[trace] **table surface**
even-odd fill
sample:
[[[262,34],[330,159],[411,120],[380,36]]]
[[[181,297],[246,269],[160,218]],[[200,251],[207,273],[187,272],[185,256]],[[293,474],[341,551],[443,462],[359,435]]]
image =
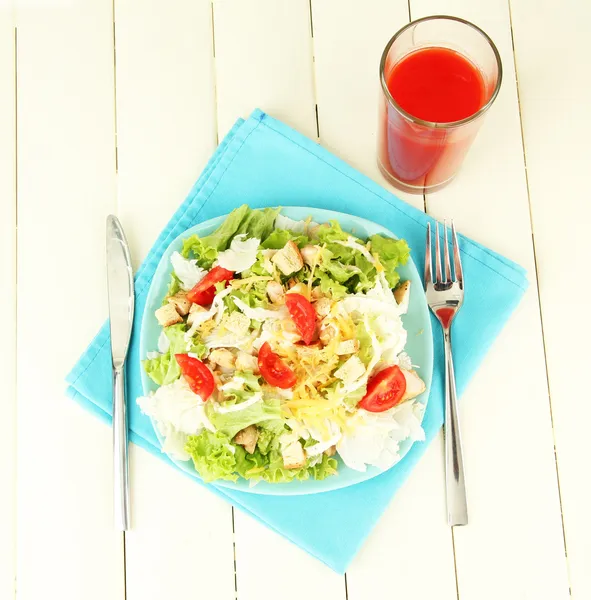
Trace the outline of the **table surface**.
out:
[[[579,116],[591,106],[588,34],[591,4],[577,0],[269,0],[21,0],[15,9],[0,1],[0,263],[4,279],[0,307],[6,325],[0,351],[0,376],[5,388],[0,446],[0,597],[33,600],[52,596],[65,600],[140,600],[186,598],[214,600],[379,600],[384,599],[555,600],[591,598],[590,446],[583,431],[591,416],[590,397],[578,380],[589,364],[589,277],[584,228],[591,218],[590,206],[584,195],[591,121]],[[107,213],[117,213],[125,226],[137,266],[233,121],[258,106],[308,135],[381,184],[374,153],[379,56],[388,38],[410,19],[436,13],[459,15],[482,26],[497,43],[505,70],[502,89],[457,180],[435,196],[402,198],[439,219],[453,216],[460,231],[515,260],[528,270],[531,287],[466,392],[461,409],[471,524],[453,532],[446,526],[442,441],[437,439],[391,504],[344,578],[137,447],[130,448],[134,528],[124,536],[112,527],[111,431],[64,396],[64,376],[106,316],[104,225]]]

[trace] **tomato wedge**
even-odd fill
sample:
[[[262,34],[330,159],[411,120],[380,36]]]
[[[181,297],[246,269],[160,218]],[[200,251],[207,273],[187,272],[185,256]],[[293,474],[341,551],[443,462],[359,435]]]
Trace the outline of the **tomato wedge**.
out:
[[[283,389],[291,388],[295,385],[296,381],[295,373],[289,368],[279,356],[272,351],[268,342],[265,342],[261,347],[258,354],[258,364],[261,374],[267,383]]]
[[[295,293],[288,293],[285,297],[286,305],[297,330],[301,336],[303,341],[306,345],[311,343],[314,336],[316,325],[316,312],[312,305],[303,295]]]
[[[213,375],[206,365],[198,359],[188,356],[188,354],[175,354],[175,357],[180,367],[183,377],[188,383],[192,391],[196,394],[200,396],[203,401],[207,400],[214,390],[215,384]]]
[[[358,406],[370,412],[383,412],[397,405],[403,397],[406,390],[406,380],[404,375],[398,366],[391,366],[381,371],[372,377],[368,382],[366,395],[363,397]]]
[[[233,279],[234,273],[219,266],[216,266],[210,270],[208,274],[187,293],[187,299],[191,302],[203,306],[212,304],[215,294],[215,284]]]

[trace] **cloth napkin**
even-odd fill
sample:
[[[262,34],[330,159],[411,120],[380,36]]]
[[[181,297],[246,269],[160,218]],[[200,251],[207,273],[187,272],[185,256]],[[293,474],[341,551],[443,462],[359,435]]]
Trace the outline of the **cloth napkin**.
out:
[[[136,301],[135,324],[128,360],[128,397],[131,440],[161,459],[174,465],[161,450],[149,419],[141,413],[135,401],[142,393],[140,378],[139,331],[149,285],[162,253],[177,236],[195,224],[229,212],[244,202],[255,208],[270,206],[309,206],[345,212],[376,221],[408,241],[416,265],[423,265],[426,225],[430,218],[394,196],[312,141],[257,109],[247,120],[239,120],[221,143],[186,199],[162,232],[136,275]],[[211,491],[287,538],[339,573],[344,572],[385,509],[442,425],[444,400],[443,344],[436,343],[432,390],[423,424],[426,436],[425,443],[416,443],[402,461],[385,473],[370,480],[344,489],[307,496],[264,496],[207,485]],[[527,286],[525,271],[513,262],[463,237],[460,242],[467,285],[465,304],[454,323],[456,376],[459,394],[463,391],[492,343],[518,303]],[[69,396],[109,424],[111,418],[111,360],[108,328],[105,324],[67,377]],[[195,485],[204,485],[195,479]]]

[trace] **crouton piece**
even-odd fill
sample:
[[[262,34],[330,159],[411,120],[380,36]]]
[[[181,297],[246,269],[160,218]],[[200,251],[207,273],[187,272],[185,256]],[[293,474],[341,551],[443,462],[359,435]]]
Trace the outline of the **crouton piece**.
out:
[[[195,319],[196,314],[202,312],[207,312],[207,309],[197,304],[191,304],[188,315],[187,320],[187,325],[192,326]]]
[[[235,366],[236,370],[243,371],[250,371],[254,373],[259,373],[258,360],[256,356],[253,356],[244,351],[240,350],[236,358]]]
[[[284,275],[290,275],[302,269],[304,263],[298,247],[294,242],[289,240],[283,249],[279,250],[271,259],[272,263],[274,263]]]
[[[336,453],[336,446],[334,445],[325,450],[324,453],[326,456],[331,457],[335,455]]]
[[[219,348],[212,351],[209,355],[209,359],[210,363],[219,365],[221,367],[227,369],[231,369],[235,367],[236,359],[234,355],[228,350],[223,348]]]
[[[331,303],[330,298],[324,297],[319,299],[313,303],[317,316],[321,319],[325,317],[330,313],[331,307]]]
[[[258,428],[254,425],[250,425],[244,429],[243,429],[236,434],[233,441],[237,444],[242,445],[248,453],[252,454],[255,450],[259,435]]]
[[[405,377],[406,383],[406,390],[400,402],[412,399],[416,397],[425,391],[426,387],[424,382],[414,370],[410,371],[405,369],[401,369],[401,370]]]
[[[168,327],[175,324],[179,323],[183,320],[181,316],[177,311],[173,304],[166,304],[155,311],[155,315],[158,321],[162,327]]]
[[[344,355],[353,354],[358,352],[360,345],[358,339],[349,339],[351,340],[346,340],[339,343],[336,349],[336,354],[340,356]]]
[[[279,283],[275,281],[269,281],[266,288],[267,295],[272,303],[279,304],[284,301],[285,292],[283,286]]]
[[[320,330],[319,337],[320,340],[325,346],[329,344],[335,336],[337,332],[337,330],[335,326],[331,324],[323,325]]]
[[[313,266],[318,263],[320,256],[320,247],[315,245],[309,245],[302,248],[300,252],[303,259],[304,263],[312,267]]]
[[[299,441],[294,441],[282,448],[282,456],[285,469],[298,469],[302,467],[306,464],[306,458],[305,453],[301,444]]]
[[[187,298],[187,294],[183,291],[180,291],[174,295],[167,298],[167,301],[174,306],[178,313],[182,316],[186,316],[189,312],[192,304]]]
[[[410,293],[410,286],[411,282],[409,280],[400,283],[394,290],[394,297],[396,301],[400,308],[400,314],[406,314],[409,305]]]

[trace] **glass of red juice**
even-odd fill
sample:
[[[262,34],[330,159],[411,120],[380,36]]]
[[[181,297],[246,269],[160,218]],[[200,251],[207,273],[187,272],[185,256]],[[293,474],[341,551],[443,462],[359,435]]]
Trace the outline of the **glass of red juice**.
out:
[[[479,28],[468,21],[448,16],[431,16],[411,22],[396,33],[385,47],[380,64],[381,93],[379,103],[378,146],[378,164],[385,177],[396,187],[408,192],[421,194],[439,190],[449,183],[457,173],[486,113],[498,95],[502,78],[502,66],[498,51],[491,39]]]

